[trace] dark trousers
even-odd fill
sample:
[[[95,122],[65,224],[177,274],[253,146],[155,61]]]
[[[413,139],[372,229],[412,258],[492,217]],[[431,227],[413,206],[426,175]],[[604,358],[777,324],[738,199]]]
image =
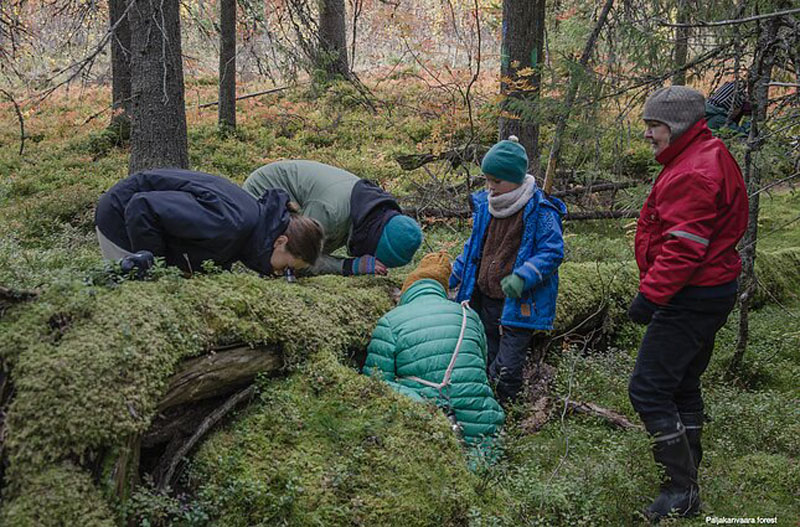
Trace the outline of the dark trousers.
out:
[[[523,382],[523,372],[528,352],[533,334],[533,330],[505,326],[500,324],[505,299],[495,299],[485,296],[478,289],[473,296],[471,303],[483,322],[487,339],[487,371],[490,381],[496,384],[496,392],[498,401],[504,404],[514,399],[521,389]]]
[[[704,408],[700,385],[700,377],[708,366],[714,346],[716,333],[725,323],[735,303],[736,294],[718,298],[696,298],[678,293],[667,306],[660,306],[654,314],[643,338],[629,386],[629,396],[634,408],[645,423],[676,419],[679,413],[702,413]]]

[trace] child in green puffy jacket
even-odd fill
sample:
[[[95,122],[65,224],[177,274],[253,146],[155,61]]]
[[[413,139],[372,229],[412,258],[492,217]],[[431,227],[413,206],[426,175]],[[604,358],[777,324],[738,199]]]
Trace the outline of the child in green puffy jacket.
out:
[[[372,336],[363,373],[373,376],[379,375],[396,390],[418,400],[431,400],[452,415],[465,442],[472,447],[488,444],[504,422],[504,411],[495,399],[486,374],[486,339],[483,326],[477,314],[465,304],[461,305],[447,299],[446,286],[451,269],[447,253],[433,253],[423,258],[419,266],[405,281],[399,305],[381,318]]]

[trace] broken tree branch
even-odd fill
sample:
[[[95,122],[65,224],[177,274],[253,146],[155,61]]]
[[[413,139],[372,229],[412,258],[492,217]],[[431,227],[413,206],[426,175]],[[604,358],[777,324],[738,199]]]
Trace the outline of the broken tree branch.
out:
[[[549,155],[548,163],[543,186],[543,190],[547,195],[551,192],[560,153],[561,144],[567,122],[576,98],[580,84],[580,75],[573,72],[570,78],[570,82],[565,102],[565,109],[558,118],[552,146]],[[579,61],[580,67],[585,70],[594,48],[598,37],[606,21],[614,0],[606,0],[605,4],[590,36],[586,43]]]
[[[240,96],[236,97],[236,101],[257,97],[263,95],[280,92],[287,90],[290,86],[285,86],[281,87],[275,88],[258,92],[247,94]],[[220,104],[218,100],[213,102],[205,103],[198,105],[198,108],[206,108]]]
[[[659,26],[666,27],[680,28],[683,27],[687,28],[696,27],[715,27],[747,23],[767,19],[779,17],[796,13],[800,13],[800,8],[795,8],[782,11],[762,15],[758,15],[744,18],[709,22],[700,21],[695,23],[671,23],[664,21],[659,22]]]
[[[580,221],[610,219],[638,218],[640,212],[633,210],[597,210],[593,211],[586,211],[570,212],[564,217],[564,221]],[[404,214],[414,217],[445,218],[458,218],[465,219],[471,217],[472,211],[468,209],[450,209],[436,208],[414,207],[403,208]]]
[[[7,91],[1,88],[0,90],[13,105],[19,122],[20,128],[20,144],[19,155],[22,156],[24,151],[25,139],[24,119],[19,105],[11,94]]]
[[[210,430],[231,411],[243,401],[250,398],[255,392],[255,386],[251,385],[246,388],[238,392],[226,400],[223,404],[208,415],[202,422],[194,433],[174,454],[168,464],[167,469],[162,479],[159,484],[159,489],[163,489],[171,484],[172,480],[179,465],[182,461],[194,447],[206,434]]]
[[[634,424],[623,415],[617,412],[600,406],[590,402],[579,402],[562,398],[561,402],[566,404],[567,412],[574,413],[598,417],[605,420],[609,423],[618,428],[625,429],[642,429],[642,425]]]

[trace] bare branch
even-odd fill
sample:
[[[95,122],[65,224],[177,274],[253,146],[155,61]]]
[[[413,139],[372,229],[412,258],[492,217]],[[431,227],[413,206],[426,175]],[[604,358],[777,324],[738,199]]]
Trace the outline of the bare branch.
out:
[[[4,89],[0,89],[0,90],[9,100],[14,106],[19,123],[20,127],[20,144],[19,155],[22,156],[24,151],[25,138],[24,119],[19,105],[11,94]]]
[[[762,15],[758,15],[744,18],[709,22],[700,21],[696,23],[689,24],[681,23],[677,24],[664,21],[660,21],[659,25],[663,27],[683,27],[687,28],[696,27],[715,27],[747,23],[767,19],[779,17],[796,13],[800,13],[800,8],[791,9]]]

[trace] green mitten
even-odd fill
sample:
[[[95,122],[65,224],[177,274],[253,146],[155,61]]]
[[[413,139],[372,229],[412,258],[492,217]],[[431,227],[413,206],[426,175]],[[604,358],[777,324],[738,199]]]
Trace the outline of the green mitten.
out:
[[[517,298],[521,297],[524,290],[525,284],[524,280],[517,275],[512,273],[501,280],[501,286],[505,295],[510,298]]]

